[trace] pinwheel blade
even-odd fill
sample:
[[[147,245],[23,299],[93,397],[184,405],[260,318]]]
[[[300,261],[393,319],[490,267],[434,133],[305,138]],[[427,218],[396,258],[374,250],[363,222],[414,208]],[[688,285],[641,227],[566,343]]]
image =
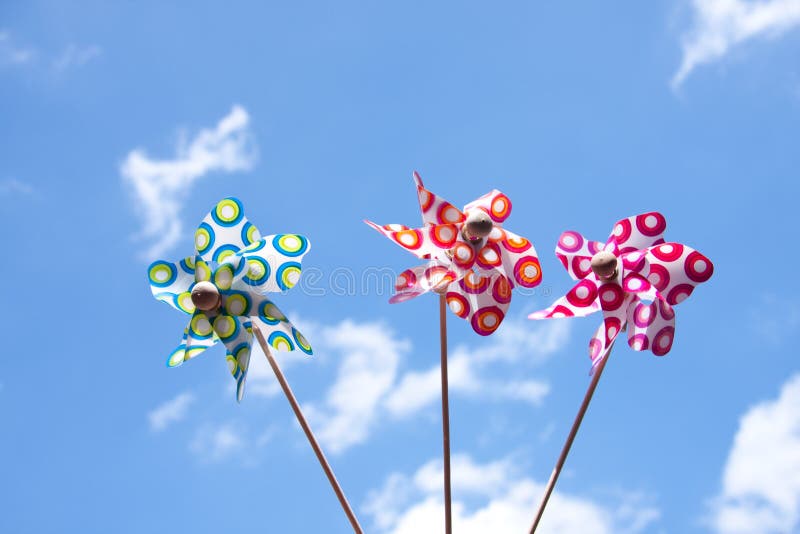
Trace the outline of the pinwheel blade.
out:
[[[195,233],[195,250],[206,261],[212,261],[220,263],[229,256],[259,240],[260,236],[258,229],[247,220],[241,203],[238,199],[231,197],[220,201],[201,222]]]
[[[617,221],[607,243],[615,243],[620,253],[624,253],[636,250],[641,250],[664,242],[663,234],[666,228],[666,221],[664,216],[657,212],[650,212],[633,216]]]
[[[651,283],[670,305],[678,304],[690,296],[696,286],[708,280],[713,275],[714,267],[711,261],[701,253],[688,246],[677,243],[664,243],[647,249],[640,273]]]
[[[242,250],[237,255],[243,259],[241,277],[236,269],[231,289],[238,291],[252,291],[258,293],[287,291],[299,282],[302,269],[302,258],[310,249],[310,242],[305,236],[294,234],[279,234],[267,236]]]
[[[433,290],[442,290],[458,279],[458,275],[444,263],[433,259],[429,264],[408,269],[399,274],[395,282],[395,294],[388,301],[393,304],[404,302]]]
[[[230,372],[237,384],[237,400],[241,401],[244,393],[244,389],[249,363],[252,344],[252,329],[250,319],[219,313],[212,320],[212,325],[215,333],[224,344],[226,348],[226,361]]]
[[[454,314],[468,321],[475,332],[483,336],[488,336],[495,332],[502,322],[509,307],[512,295],[512,285],[504,275],[495,271],[489,274],[476,273],[470,270],[461,280],[450,284],[446,296],[448,306]]]
[[[148,268],[148,273],[151,291],[155,298],[187,314],[193,314],[195,307],[191,299],[190,290],[195,281],[194,258],[186,258],[177,264],[161,260],[153,262]]]
[[[184,362],[196,357],[217,342],[218,338],[214,332],[209,317],[206,313],[199,311],[195,311],[187,326],[184,330],[182,341],[176,349],[171,352],[167,359],[167,367],[175,367],[180,365]]]
[[[495,227],[489,235],[487,240],[487,244],[478,254],[477,264],[481,267],[499,269],[512,283],[512,287],[519,286],[530,288],[534,287],[541,283],[542,277],[542,269],[535,248],[527,239],[506,229]],[[497,265],[496,257],[500,258],[500,265]]]
[[[295,328],[285,315],[270,299],[263,295],[258,295],[253,297],[253,306],[250,316],[251,321],[261,329],[265,336],[268,345],[273,349],[281,351],[291,351],[298,350],[310,356],[313,352],[311,346],[299,330]]]
[[[425,188],[418,173],[414,171],[413,175],[417,189],[420,208],[422,216],[423,224],[428,225],[456,224],[464,221],[466,217],[461,211],[452,204]]]
[[[451,249],[459,242],[460,234],[458,227],[453,224],[439,224],[413,229],[397,225],[379,225],[367,220],[364,222],[391,240],[398,245],[420,258],[441,258],[445,252]]]
[[[486,212],[495,223],[501,223],[509,217],[512,208],[512,204],[509,198],[500,191],[496,189],[471,202],[464,207],[464,214],[476,209],[481,209]]]
[[[564,296],[555,301],[550,307],[533,313],[529,315],[529,319],[542,319],[586,316],[600,310],[601,308],[598,298],[598,287],[596,281],[588,279],[581,280]]]
[[[627,310],[631,303],[638,298],[634,295],[625,293],[617,283],[612,282],[599,285],[598,297],[603,313],[603,322],[597,330],[589,343],[589,354],[592,361],[592,369],[596,368],[599,363],[609,350],[618,335],[626,328]]]
[[[664,299],[659,297],[651,302],[645,302],[637,298],[628,306],[627,313],[628,343],[631,348],[638,351],[651,350],[656,356],[662,356],[668,353],[673,344],[675,331],[675,313],[671,306]]]

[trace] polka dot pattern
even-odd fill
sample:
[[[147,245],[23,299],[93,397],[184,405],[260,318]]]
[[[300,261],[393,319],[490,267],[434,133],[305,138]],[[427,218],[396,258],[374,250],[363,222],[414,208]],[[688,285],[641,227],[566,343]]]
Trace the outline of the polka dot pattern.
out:
[[[205,217],[195,233],[195,244],[196,252],[206,261],[222,262],[227,257],[261,239],[257,228],[248,221],[244,214],[242,203],[237,198],[229,197],[218,202]]]
[[[193,313],[194,307],[190,299],[187,304],[186,296],[194,283],[194,261],[187,262],[188,258],[176,264],[160,260],[152,263],[148,268],[148,275],[151,292],[156,299],[166,303],[180,311],[189,314]]]
[[[512,203],[508,197],[500,191],[495,189],[465,206],[464,211],[466,213],[476,209],[480,209],[486,212],[495,223],[503,223],[510,215],[512,207]]]
[[[462,223],[465,219],[464,214],[453,205],[425,188],[420,176],[415,172],[413,176],[417,187],[419,202],[422,215],[423,223],[427,225],[452,224]]]

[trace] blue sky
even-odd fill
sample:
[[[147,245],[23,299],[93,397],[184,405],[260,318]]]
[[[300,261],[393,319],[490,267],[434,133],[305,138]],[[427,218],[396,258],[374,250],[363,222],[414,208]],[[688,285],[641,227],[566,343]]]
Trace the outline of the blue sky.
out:
[[[524,319],[572,286],[552,251],[560,233],[570,228],[602,241],[620,218],[655,209],[667,215],[667,239],[689,244],[715,261],[715,276],[678,307],[676,342],[665,359],[616,346],[540,531],[562,533],[681,533],[794,532],[800,529],[800,363],[800,295],[789,279],[800,256],[790,241],[796,227],[800,126],[800,3],[796,0],[686,2],[627,2],[609,6],[574,2],[431,3],[308,2],[211,5],[22,2],[0,6],[0,220],[6,254],[1,322],[5,349],[0,364],[0,532],[349,532],[349,526],[262,358],[255,358],[244,401],[237,405],[220,346],[175,370],[163,364],[180,337],[186,318],[151,298],[145,274],[150,254],[176,259],[191,253],[193,229],[219,198],[237,195],[262,233],[304,233],[313,245],[304,262],[306,284],[275,298],[311,341],[316,355],[281,354],[279,358],[365,528],[374,533],[441,532],[437,304],[432,296],[389,306],[390,285],[365,283],[365,273],[413,266],[415,259],[362,224],[362,219],[415,225],[420,219],[410,172],[418,169],[430,189],[460,206],[496,187],[511,197],[515,207],[505,226],[535,243],[545,278],[535,291],[514,296],[506,323],[489,339],[478,338],[466,323],[450,314],[452,442],[457,533],[525,531],[589,379],[586,346],[599,317],[539,323]],[[155,185],[157,195],[142,195],[143,184]]]

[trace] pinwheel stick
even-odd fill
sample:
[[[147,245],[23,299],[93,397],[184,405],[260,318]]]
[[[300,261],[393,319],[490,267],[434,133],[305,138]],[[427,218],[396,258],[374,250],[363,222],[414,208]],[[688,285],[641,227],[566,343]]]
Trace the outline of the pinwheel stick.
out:
[[[609,346],[605,354],[596,368],[579,410],[574,421],[569,434],[547,484],[543,498],[541,502],[530,530],[530,534],[534,534],[539,524],[550,497],[554,488],[585,414],[588,408],[607,361],[610,354],[611,346]]]
[[[259,328],[253,324],[253,331],[268,361],[296,416],[336,495],[356,534],[363,534],[363,531],[350,505],[309,425],[303,414],[297,401],[277,362],[273,356]]]
[[[446,308],[447,306],[445,294],[441,294],[439,310],[440,320],[441,368],[442,410],[443,448],[444,482],[445,528],[446,534],[452,534],[451,501],[450,445],[449,412],[448,386],[447,351]]]

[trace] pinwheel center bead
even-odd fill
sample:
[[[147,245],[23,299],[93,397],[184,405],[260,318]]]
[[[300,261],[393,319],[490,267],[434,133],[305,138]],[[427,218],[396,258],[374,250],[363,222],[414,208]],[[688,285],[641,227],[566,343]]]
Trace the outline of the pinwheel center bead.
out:
[[[610,252],[604,250],[596,253],[591,260],[591,268],[599,280],[608,280],[615,277],[617,269],[617,258]]]
[[[470,212],[467,216],[462,232],[463,237],[470,242],[478,242],[490,234],[493,228],[493,222],[487,213],[479,209]]]
[[[220,295],[218,289],[213,283],[206,281],[202,281],[197,283],[196,283],[191,292],[191,299],[197,309],[204,311],[212,310],[218,307],[220,302]]]

